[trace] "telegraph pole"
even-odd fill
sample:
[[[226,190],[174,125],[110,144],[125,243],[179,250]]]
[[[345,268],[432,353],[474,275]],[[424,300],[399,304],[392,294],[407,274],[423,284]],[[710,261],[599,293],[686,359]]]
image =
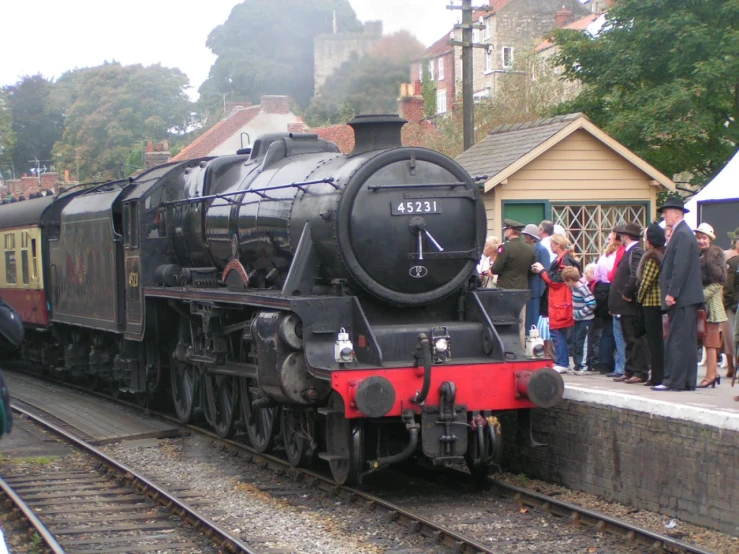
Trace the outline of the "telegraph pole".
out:
[[[454,27],[462,29],[462,41],[450,40],[449,44],[462,47],[463,124],[464,146],[465,151],[474,145],[474,119],[473,78],[473,47],[489,48],[489,45],[473,44],[473,29],[483,29],[483,25],[473,24],[472,17],[474,11],[492,11],[491,7],[487,6],[473,8],[471,4],[472,0],[462,0],[462,6],[448,5],[447,9],[462,11],[462,24]]]

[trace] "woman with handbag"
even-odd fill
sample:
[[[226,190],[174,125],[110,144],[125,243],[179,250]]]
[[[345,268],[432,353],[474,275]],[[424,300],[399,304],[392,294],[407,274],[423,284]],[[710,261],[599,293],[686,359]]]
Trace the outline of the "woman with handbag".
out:
[[[697,387],[701,388],[714,387],[721,382],[718,373],[718,356],[722,347],[720,325],[728,320],[723,301],[723,287],[726,281],[726,263],[722,248],[710,244],[715,238],[715,233],[713,227],[706,223],[702,223],[695,231],[696,238],[701,254],[700,262],[702,283],[706,307],[706,334],[703,344],[706,351],[706,376]]]

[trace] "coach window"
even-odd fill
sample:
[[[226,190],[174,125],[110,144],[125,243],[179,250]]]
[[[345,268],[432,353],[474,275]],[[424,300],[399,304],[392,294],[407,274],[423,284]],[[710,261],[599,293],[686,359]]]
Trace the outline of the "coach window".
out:
[[[6,273],[6,284],[17,284],[17,269],[16,264],[15,241],[15,234],[9,233],[4,235],[4,241]]]
[[[33,280],[38,280],[38,266],[37,243],[37,239],[31,239],[31,248],[32,268],[32,272],[31,276]]]
[[[21,270],[22,284],[27,285],[29,284],[29,254],[28,250],[29,246],[29,237],[27,232],[21,232]]]

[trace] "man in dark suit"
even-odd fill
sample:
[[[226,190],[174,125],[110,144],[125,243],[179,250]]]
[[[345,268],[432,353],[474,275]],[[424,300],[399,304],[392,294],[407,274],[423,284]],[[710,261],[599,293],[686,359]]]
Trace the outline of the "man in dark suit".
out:
[[[641,309],[636,300],[638,288],[637,277],[637,271],[644,252],[639,245],[641,229],[637,223],[629,223],[615,229],[616,233],[620,234],[625,248],[625,252],[616,269],[609,293],[609,311],[615,315],[614,325],[621,324],[626,347],[625,375],[614,378],[614,381],[630,384],[645,383],[648,377],[648,350],[643,320],[641,316]]]
[[[667,312],[669,321],[669,331],[665,346],[664,377],[662,385],[653,387],[654,391],[675,390],[695,390],[697,378],[697,337],[696,318],[699,305],[704,301],[700,269],[700,251],[694,234],[684,219],[685,209],[683,200],[678,197],[669,197],[658,211],[662,214],[667,226],[673,230],[665,252],[660,275],[660,284],[663,297],[662,309]]]

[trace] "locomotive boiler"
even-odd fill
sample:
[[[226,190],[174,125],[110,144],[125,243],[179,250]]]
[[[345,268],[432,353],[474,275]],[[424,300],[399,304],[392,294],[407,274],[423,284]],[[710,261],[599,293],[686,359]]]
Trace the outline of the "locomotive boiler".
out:
[[[157,391],[168,387],[179,420],[186,422],[201,416],[223,437],[243,430],[256,450],[283,449],[292,465],[306,464],[316,455],[328,461],[336,482],[354,483],[367,473],[412,457],[440,465],[465,460],[474,473],[484,474],[500,457],[501,427],[496,415],[507,410],[520,410],[519,424],[526,426],[531,407],[550,407],[562,398],[563,382],[547,359],[527,358],[519,341],[518,318],[529,292],[480,289],[475,270],[485,240],[486,216],[479,186],[456,162],[434,151],[401,146],[402,119],[396,116],[361,116],[352,121],[356,148],[343,156],[334,144],[311,134],[277,134],[260,137],[249,151],[161,166],[129,180],[109,184],[65,198],[42,228],[57,229],[48,243],[50,318],[65,371],[110,384],[112,391],[133,393],[144,402],[153,402]]]

